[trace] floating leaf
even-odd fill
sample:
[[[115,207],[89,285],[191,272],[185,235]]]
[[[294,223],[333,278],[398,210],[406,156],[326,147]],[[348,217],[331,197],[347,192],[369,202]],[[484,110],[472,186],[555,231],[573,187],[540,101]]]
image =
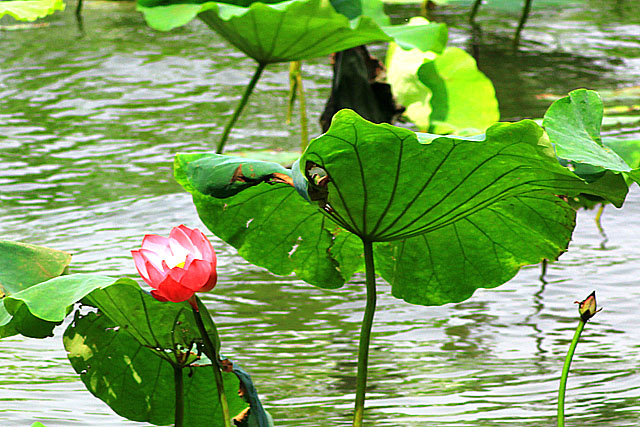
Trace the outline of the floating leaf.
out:
[[[130,334],[131,330],[142,325],[138,324],[125,328],[100,313],[77,314],[64,335],[64,343],[70,362],[89,391],[109,405],[115,412],[127,419],[161,425],[167,425],[173,423],[175,403],[173,368],[168,361],[158,356],[156,351],[143,345]],[[196,427],[222,426],[216,388],[211,365],[184,367],[183,371],[185,399],[184,425]],[[241,412],[247,405],[238,396],[239,381],[233,373],[223,373],[226,396],[233,414]],[[163,326],[170,330],[170,323]]]
[[[4,303],[5,307],[10,314],[17,315],[18,311],[22,306],[26,306],[31,315],[43,320],[51,322],[61,322],[68,314],[74,304],[96,289],[109,286],[115,283],[136,283],[130,279],[125,278],[117,280],[109,277],[90,274],[73,274],[55,278],[31,287],[5,298]]]
[[[58,10],[62,11],[66,8],[63,0],[26,0],[22,1],[18,0],[13,0],[11,1],[0,1],[0,19],[5,15],[11,16],[20,21],[33,21],[51,14]]]
[[[72,256],[65,252],[44,247],[16,242],[0,240],[0,298],[4,299],[8,295],[15,294],[32,286],[63,274],[70,262]],[[15,317],[6,310],[4,303],[0,303],[0,338],[6,337],[20,333],[26,336],[37,338],[43,338],[51,335],[56,323],[42,320],[32,316],[26,308],[18,309]]]

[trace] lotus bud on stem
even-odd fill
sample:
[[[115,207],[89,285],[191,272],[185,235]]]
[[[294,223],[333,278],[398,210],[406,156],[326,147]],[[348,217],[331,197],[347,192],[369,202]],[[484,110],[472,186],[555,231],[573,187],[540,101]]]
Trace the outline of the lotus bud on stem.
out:
[[[585,326],[586,322],[603,308],[597,309],[595,291],[593,291],[584,301],[575,301],[579,306],[578,308],[580,316],[579,323],[571,343],[566,357],[561,376],[559,389],[557,415],[557,427],[564,427],[564,406],[566,386],[570,365],[581,334]]]

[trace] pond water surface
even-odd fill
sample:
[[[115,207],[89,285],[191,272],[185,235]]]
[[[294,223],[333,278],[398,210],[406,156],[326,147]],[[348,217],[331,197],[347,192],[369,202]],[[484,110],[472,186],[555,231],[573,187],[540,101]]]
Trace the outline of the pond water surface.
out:
[[[73,254],[72,271],[136,277],[130,253],[147,233],[167,234],[172,226],[182,223],[204,229],[187,194],[172,180],[171,161],[176,152],[212,148],[254,65],[198,21],[166,34],[149,29],[131,3],[89,2],[84,7],[84,34],[76,27],[72,7],[45,20],[47,27],[0,32],[0,238],[60,248]],[[640,191],[634,186],[622,210],[607,206],[603,219],[606,238],[596,229],[593,212],[581,211],[571,247],[540,281],[540,266],[525,267],[512,281],[494,290],[480,290],[466,302],[438,307],[413,306],[393,298],[382,281],[371,352],[366,420],[368,426],[499,426],[522,427],[554,425],[557,388],[564,357],[578,320],[574,300],[583,299],[594,289],[604,310],[588,325],[573,362],[567,395],[567,425],[640,426],[640,239]],[[212,238],[219,260],[219,283],[214,292],[203,297],[213,312],[223,340],[224,353],[239,361],[250,372],[277,426],[348,426],[352,409],[357,338],[364,305],[363,277],[335,292],[315,288],[292,277],[276,277],[243,261],[228,245]],[[638,106],[640,77],[640,3],[621,1],[584,1],[579,8],[540,7],[532,13],[519,53],[509,47],[518,16],[507,11],[483,9],[478,18],[483,32],[472,37],[463,4],[435,13],[435,18],[450,24],[450,43],[476,53],[480,66],[495,83],[504,120],[540,117],[554,98],[580,86],[602,91],[607,107]],[[34,420],[52,426],[144,425],[123,420],[86,390],[68,363],[61,341],[62,326],[53,338],[39,340],[14,337],[0,341],[0,426],[29,426]],[[229,141],[233,149],[254,147],[295,149],[300,142],[297,127],[282,125],[286,113],[287,65],[270,66]],[[331,71],[327,57],[304,64],[312,136],[319,133],[317,121],[329,91]],[[638,114],[614,120],[605,134],[640,139]],[[417,12],[420,7],[392,5],[387,10],[396,19]]]

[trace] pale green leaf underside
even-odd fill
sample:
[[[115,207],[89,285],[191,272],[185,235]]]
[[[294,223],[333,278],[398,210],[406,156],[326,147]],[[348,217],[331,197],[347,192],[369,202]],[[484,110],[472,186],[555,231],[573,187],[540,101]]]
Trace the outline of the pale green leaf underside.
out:
[[[28,309],[24,308],[18,309],[11,314],[5,309],[4,298],[17,293],[45,281],[63,274],[70,263],[71,255],[65,252],[45,247],[4,240],[0,240],[0,298],[4,299],[0,303],[0,338],[8,337],[19,333],[29,337],[40,338],[46,337],[51,335],[55,323],[41,320],[31,315]]]
[[[451,47],[447,48],[439,55],[433,52],[404,51],[391,44],[387,54],[388,80],[399,103],[406,107],[405,115],[421,130],[444,134],[471,134],[481,132],[499,120],[499,110],[494,88],[491,82],[477,67],[475,60],[463,50]]]
[[[430,100],[432,111],[430,117],[430,132],[445,134],[447,133],[468,134],[481,132],[499,120],[499,110],[494,88],[491,82],[477,67],[475,59],[463,50],[455,47],[449,47],[432,61],[426,61],[417,71],[418,78],[432,93]]]

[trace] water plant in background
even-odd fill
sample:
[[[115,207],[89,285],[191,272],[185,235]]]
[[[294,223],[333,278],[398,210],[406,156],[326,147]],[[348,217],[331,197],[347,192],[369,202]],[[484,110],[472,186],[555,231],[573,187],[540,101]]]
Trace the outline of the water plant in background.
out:
[[[554,144],[561,162],[572,167],[575,173],[588,181],[602,178],[606,175],[621,174],[628,185],[640,182],[640,141],[636,139],[613,138],[601,136],[601,128],[604,117],[604,107],[601,97],[597,92],[585,89],[577,89],[552,104],[544,115],[543,126],[550,139]],[[574,206],[590,209],[599,204],[600,209],[596,217],[596,222],[601,234],[604,234],[600,221],[601,214],[607,201],[600,197],[583,193],[569,200]]]
[[[580,314],[579,322],[572,340],[564,363],[560,381],[557,412],[557,423],[558,427],[564,427],[564,409],[566,386],[571,362],[581,335],[587,322],[598,312],[602,310],[602,308],[598,309],[594,290],[584,301],[575,301],[578,305],[579,314]]]
[[[65,5],[63,0],[9,0],[0,2],[0,19],[5,15],[11,16],[17,20],[24,21],[34,21],[49,15],[57,11],[61,11],[65,9]]]
[[[386,56],[387,78],[393,93],[398,102],[406,107],[405,116],[417,126],[419,130],[440,134],[460,134],[471,135],[480,133],[499,120],[499,110],[494,88],[490,80],[479,70],[473,57],[460,48],[448,47],[441,51],[421,51],[417,49],[406,50],[391,42]],[[429,22],[425,19],[417,17],[410,20],[409,25],[423,25]]]
[[[438,305],[466,300],[479,288],[493,288],[512,278],[521,266],[555,258],[565,251],[575,224],[575,211],[559,195],[596,194],[621,207],[628,188],[621,176],[612,174],[589,183],[558,163],[555,152],[541,128],[532,121],[494,124],[482,135],[466,138],[422,134],[385,124],[372,124],[348,109],[336,114],[328,132],[312,141],[291,171],[277,164],[206,153],[176,155],[174,170],[175,179],[191,194],[200,218],[213,233],[236,248],[242,257],[281,276],[295,272],[299,278],[320,287],[334,289],[349,281],[354,273],[364,270],[367,297],[360,337],[353,426],[362,426],[363,418],[370,337],[376,302],[376,272],[391,284],[391,294],[413,304]]]
[[[173,229],[169,238],[146,236],[140,250],[134,251],[135,263],[144,280],[154,287],[154,296],[140,287],[134,280],[127,278],[116,279],[96,274],[70,274],[45,280],[65,269],[70,257],[44,248],[25,248],[18,261],[3,265],[2,285],[13,292],[2,299],[2,306],[10,318],[1,329],[4,337],[20,333],[26,336],[40,338],[52,335],[52,329],[70,315],[74,318],[64,331],[63,342],[72,366],[89,391],[110,406],[117,414],[128,419],[159,425],[194,426],[230,426],[232,414],[238,425],[272,426],[271,418],[264,410],[249,375],[236,364],[220,355],[220,342],[215,325],[203,303],[193,294],[213,288],[215,284],[215,254],[206,237],[196,229],[181,226]],[[20,282],[26,277],[34,277],[49,266],[55,266],[38,283]],[[21,250],[24,245],[3,241],[0,248],[4,256],[14,249]]]
[[[446,41],[446,25],[433,23],[420,26],[401,25],[397,26],[388,25],[388,18],[382,11],[382,3],[378,1],[360,1],[296,0],[256,2],[244,1],[209,2],[176,0],[138,0],[138,9],[143,13],[148,24],[154,29],[165,31],[187,24],[197,16],[235,47],[257,62],[257,67],[236,108],[226,125],[216,148],[217,154],[222,152],[232,128],[247,103],[248,99],[266,66],[273,63],[298,61],[326,55],[349,48],[374,42],[394,41],[403,48],[438,51],[444,37]]]

